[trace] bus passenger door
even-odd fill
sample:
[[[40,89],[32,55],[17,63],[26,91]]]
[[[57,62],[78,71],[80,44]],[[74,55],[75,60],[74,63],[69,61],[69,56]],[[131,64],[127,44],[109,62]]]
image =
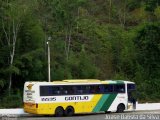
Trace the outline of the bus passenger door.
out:
[[[135,84],[127,84],[127,88],[128,100],[128,108],[127,106],[128,110],[135,110],[136,108],[136,95]]]

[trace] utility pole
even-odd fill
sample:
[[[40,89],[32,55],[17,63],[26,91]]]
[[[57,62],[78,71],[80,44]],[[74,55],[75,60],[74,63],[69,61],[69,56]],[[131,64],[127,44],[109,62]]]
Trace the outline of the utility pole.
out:
[[[48,82],[51,82],[51,78],[50,69],[50,45],[51,37],[48,37],[47,46],[48,44]]]

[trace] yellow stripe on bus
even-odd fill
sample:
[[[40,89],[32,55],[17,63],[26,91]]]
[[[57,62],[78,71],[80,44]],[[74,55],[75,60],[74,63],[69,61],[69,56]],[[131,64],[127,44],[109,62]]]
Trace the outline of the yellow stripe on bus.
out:
[[[31,108],[31,107],[29,104],[27,108],[27,103],[24,107],[24,109],[28,112],[36,114],[55,114],[55,110],[58,106],[62,106],[64,110],[69,106],[72,106],[74,109],[76,114],[77,113],[85,113],[92,112],[94,108],[95,107],[102,96],[102,94],[96,94],[98,95],[94,95],[91,101],[81,102],[65,102],[61,103],[63,102],[55,103],[40,103],[38,104],[38,108]]]

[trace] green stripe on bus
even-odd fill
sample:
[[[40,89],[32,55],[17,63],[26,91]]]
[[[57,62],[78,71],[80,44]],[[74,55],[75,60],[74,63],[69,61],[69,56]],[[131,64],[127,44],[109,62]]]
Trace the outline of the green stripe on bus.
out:
[[[93,112],[99,112],[100,110],[103,106],[106,101],[110,95],[108,94],[104,95],[102,95],[102,96],[95,107],[94,106]]]
[[[116,94],[110,94],[109,96],[104,103],[100,110],[101,111],[107,111],[116,97],[118,95]]]

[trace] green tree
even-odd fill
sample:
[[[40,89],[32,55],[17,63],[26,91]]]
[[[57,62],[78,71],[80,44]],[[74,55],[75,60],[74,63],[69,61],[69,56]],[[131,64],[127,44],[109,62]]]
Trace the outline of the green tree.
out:
[[[9,2],[11,1],[6,1],[5,4],[6,4],[6,8],[3,16],[2,23],[2,27],[4,35],[5,36],[3,41],[2,41],[4,45],[6,45],[8,48],[8,58],[9,60],[7,64],[8,64],[8,67],[6,69],[6,73],[10,74],[9,75],[9,80],[8,84],[9,93],[10,93],[12,85],[12,75],[15,74],[19,74],[19,69],[14,65],[15,57],[15,52],[17,47],[18,35],[19,30],[22,23],[22,16],[25,15],[27,9],[26,6],[21,4],[21,1],[15,1]]]
[[[154,14],[155,14],[158,20],[160,20],[160,6],[158,6],[155,10]]]
[[[142,28],[139,31],[136,39],[135,40],[135,44],[138,50],[137,57],[137,59],[140,65],[142,65],[146,72],[146,77],[149,78],[155,78],[156,76],[158,77],[159,75],[157,76],[160,66],[159,67],[160,61],[160,46],[159,48],[160,43],[159,41],[160,37],[160,33],[158,31],[160,30],[159,23],[151,23],[147,24]]]
[[[159,88],[159,84],[160,80],[159,81],[160,73],[160,53],[160,49],[159,44],[160,46],[159,38],[160,40],[160,34],[158,31],[160,30],[159,23],[150,23],[146,24],[142,27],[140,29],[137,33],[137,37],[136,37],[134,42],[136,47],[136,53],[137,51],[136,60],[137,62],[136,67],[135,80],[138,85],[138,91],[141,91],[140,96],[141,101],[143,99],[151,101],[154,100],[152,99],[156,100],[160,98],[160,96],[158,95],[160,91],[156,88]],[[153,89],[150,89],[151,88]]]
[[[17,51],[21,57],[19,58],[20,64],[19,63],[17,64],[20,68],[21,70],[21,74],[22,78],[24,81],[29,80],[27,81],[34,80],[44,80],[45,78],[44,73],[47,72],[43,70],[44,68],[45,63],[44,60],[45,57],[43,44],[45,39],[45,34],[42,27],[41,23],[33,16],[34,14],[32,13],[30,13],[26,15],[23,20],[23,25],[21,26],[19,38],[20,39],[18,45],[18,51]]]

